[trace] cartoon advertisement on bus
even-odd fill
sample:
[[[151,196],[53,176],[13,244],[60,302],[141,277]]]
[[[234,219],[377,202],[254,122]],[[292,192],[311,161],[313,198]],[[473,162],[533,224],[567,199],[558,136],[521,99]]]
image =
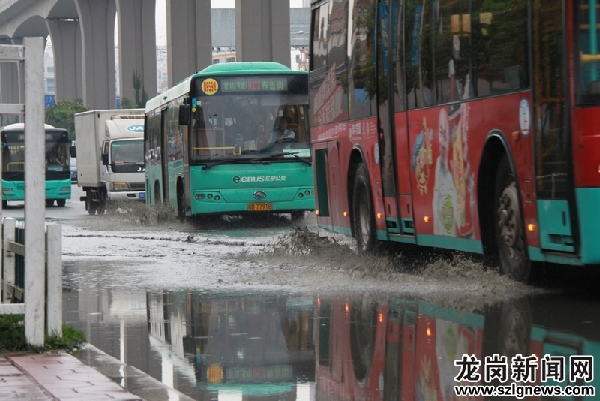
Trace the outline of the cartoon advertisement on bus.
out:
[[[415,196],[423,198],[423,202],[432,207],[423,207],[423,212],[432,218],[432,226],[420,232],[432,231],[435,235],[464,238],[473,238],[474,216],[476,196],[474,192],[475,178],[469,158],[469,105],[464,103],[460,105],[445,107],[433,110],[420,120],[420,130],[412,145],[412,161],[411,165],[416,189]],[[427,198],[431,198],[431,203],[427,202]]]

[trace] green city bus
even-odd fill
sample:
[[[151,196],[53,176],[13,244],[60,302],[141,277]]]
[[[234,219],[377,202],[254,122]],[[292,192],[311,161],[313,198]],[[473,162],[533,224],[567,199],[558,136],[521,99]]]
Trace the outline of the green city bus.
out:
[[[202,215],[237,215],[249,213],[290,213],[293,219],[301,218],[307,210],[314,210],[313,181],[308,106],[308,72],[294,71],[276,62],[235,62],[210,66],[185,79],[175,86],[146,103],[145,143],[147,204],[170,203],[180,218]]]
[[[56,203],[58,207],[64,207],[67,199],[71,199],[70,156],[70,143],[67,130],[45,124],[44,128],[45,132],[45,154],[46,178],[45,185],[46,191],[45,198],[47,207]],[[1,128],[2,156],[1,170],[2,188],[2,206],[6,207],[8,201],[23,201],[25,197],[25,129],[23,123],[16,123]]]

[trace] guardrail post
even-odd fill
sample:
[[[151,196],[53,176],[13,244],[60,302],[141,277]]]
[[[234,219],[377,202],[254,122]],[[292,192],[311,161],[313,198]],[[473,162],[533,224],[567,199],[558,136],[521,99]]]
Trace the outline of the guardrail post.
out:
[[[15,241],[15,236],[16,220],[12,218],[5,218],[3,221],[4,238],[3,239],[3,254],[4,276],[4,286],[3,290],[4,296],[3,302],[10,303],[13,297],[13,290],[15,283],[15,275],[16,261],[14,253],[9,250],[9,242]]]
[[[47,251],[46,264],[47,289],[46,332],[50,335],[62,336],[62,274],[61,251],[61,226],[52,224],[47,226],[46,237],[46,247]]]

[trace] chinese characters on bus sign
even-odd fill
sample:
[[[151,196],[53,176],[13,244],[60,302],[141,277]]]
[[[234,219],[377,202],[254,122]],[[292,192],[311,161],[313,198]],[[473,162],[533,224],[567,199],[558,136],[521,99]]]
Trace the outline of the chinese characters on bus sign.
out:
[[[218,91],[219,87],[218,83],[215,79],[210,78],[205,80],[202,83],[202,90],[205,94],[209,95],[213,95]]]
[[[253,91],[283,91],[287,90],[287,79],[283,78],[268,78],[248,78],[222,79],[221,82],[222,92],[228,92]]]

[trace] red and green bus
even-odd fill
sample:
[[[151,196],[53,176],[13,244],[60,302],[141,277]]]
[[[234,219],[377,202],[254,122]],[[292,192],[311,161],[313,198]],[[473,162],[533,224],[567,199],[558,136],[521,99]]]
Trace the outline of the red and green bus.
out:
[[[533,262],[549,262],[570,265],[600,265],[600,216],[596,209],[600,203],[600,42],[597,1],[452,0],[313,0],[311,5],[310,100],[316,203],[319,226],[356,237],[359,250],[370,251],[378,241],[393,241],[482,254],[499,260],[500,270],[517,280],[527,281]]]
[[[236,62],[212,65],[182,81],[172,88],[146,103],[145,147],[147,204],[171,203],[179,217],[228,214],[290,213],[293,219],[304,217],[305,211],[314,210],[313,181],[308,105],[308,72],[295,71],[276,62]],[[282,126],[284,133],[277,132]]]

